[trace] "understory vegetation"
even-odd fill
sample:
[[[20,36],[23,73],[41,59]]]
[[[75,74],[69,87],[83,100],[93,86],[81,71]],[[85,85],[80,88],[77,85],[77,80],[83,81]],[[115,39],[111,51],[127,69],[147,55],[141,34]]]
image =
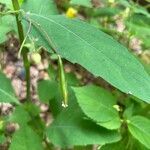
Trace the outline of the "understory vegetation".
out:
[[[150,150],[150,13],[150,0],[44,0],[0,0],[0,150]]]

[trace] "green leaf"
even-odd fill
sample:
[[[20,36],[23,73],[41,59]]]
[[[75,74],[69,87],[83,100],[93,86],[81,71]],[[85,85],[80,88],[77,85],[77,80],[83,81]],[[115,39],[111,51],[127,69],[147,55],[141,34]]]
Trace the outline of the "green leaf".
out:
[[[6,16],[1,17],[0,15],[0,44],[4,42],[5,42],[5,41],[7,38],[6,34],[11,31],[16,29],[15,24],[16,26],[15,21],[15,17],[10,15],[6,15],[8,16]]]
[[[108,144],[105,145],[100,148],[100,150],[149,150],[140,143],[136,140],[131,138],[127,139],[126,138],[116,143]]]
[[[140,142],[148,148],[150,148],[150,141],[149,143],[150,137],[150,120],[144,117],[140,116],[135,116],[131,118],[130,118],[128,122],[128,126],[129,130],[134,137]]]
[[[50,109],[52,113],[54,119],[60,114],[63,109],[62,104],[62,97],[60,92],[58,92],[56,96],[55,94],[55,96],[50,102],[49,100],[50,108]],[[69,95],[70,93],[70,88],[68,91]]]
[[[40,138],[30,127],[26,125],[27,126],[25,126],[21,128],[17,131],[14,133],[11,143],[9,150],[43,150],[42,144],[42,140]]]
[[[33,116],[31,121],[28,122],[30,123],[28,123],[37,134],[41,137],[43,137],[43,131],[45,131],[46,125],[44,121],[40,119],[42,118],[40,116],[37,116],[33,118]]]
[[[72,4],[79,5],[87,7],[92,7],[91,0],[71,0],[70,3]]]
[[[116,142],[118,143],[107,144],[101,147],[100,149],[103,150],[127,150],[126,147],[126,146],[124,142],[125,141],[120,140],[122,141]]]
[[[38,94],[41,101],[48,104],[50,103],[50,109],[52,112],[54,118],[61,112],[62,108],[61,103],[62,105],[62,98],[59,91],[59,87],[57,82],[48,80],[42,80],[44,81],[40,81],[38,84]]]
[[[62,110],[57,116],[53,123],[48,127],[47,131],[47,135],[51,142],[55,145],[62,147],[69,147],[75,145],[81,145],[98,144],[102,144],[111,143],[120,140],[120,136],[118,132],[116,131],[110,131],[97,125],[93,122],[87,119],[85,119],[86,116],[84,115],[79,107],[73,94],[69,92],[70,93],[69,104],[68,108]]]
[[[13,103],[19,104],[19,102],[15,96],[14,91],[12,87],[11,82],[10,80],[6,78],[4,74],[0,72],[0,86],[1,84],[0,89],[0,102],[10,103],[8,102]]]
[[[91,85],[89,86],[81,87],[77,88],[73,88],[73,90],[75,93],[75,95],[79,104],[79,105],[83,111],[87,116],[93,120],[98,124],[109,129],[115,129],[119,128],[121,124],[119,116],[117,110],[112,106],[116,104],[116,100],[110,93],[103,89],[102,88]]]
[[[22,5],[22,10],[23,8],[26,12],[30,11],[28,12],[34,13],[45,16],[48,16],[58,14],[58,10],[57,9],[54,1],[52,0],[43,0],[45,1],[41,0],[38,0],[38,3],[37,0],[26,0]]]
[[[120,120],[119,116],[117,112],[114,107],[112,106],[116,104],[116,100],[110,93],[103,89],[102,88],[91,85],[89,86],[88,86],[77,88],[73,88],[74,91],[79,105],[85,114],[92,119],[102,126],[103,126],[110,129],[115,129],[119,128],[121,123]]]
[[[129,53],[127,49],[116,41],[113,38],[90,25],[81,21],[67,18],[62,16],[54,16],[46,17],[36,14],[30,14],[31,21],[34,21],[34,26],[32,29],[32,37],[39,39],[38,44],[42,45],[47,48],[48,51],[51,52],[50,47],[50,40],[55,45],[56,51],[63,57],[69,61],[73,63],[77,63],[81,65],[96,76],[100,76],[114,86],[123,92],[131,94],[139,98],[148,103],[150,103],[150,77],[146,72],[143,67],[135,57]]]
[[[57,77],[57,70],[55,70],[51,64],[50,64],[47,70],[49,76],[51,80],[55,80]],[[51,57],[51,59],[52,59],[52,58]],[[57,58],[56,59],[57,61]]]
[[[130,104],[125,110],[123,114],[124,118],[128,118],[132,116],[133,115],[134,105],[135,104]]]
[[[31,119],[28,113],[23,107],[24,106],[18,106],[14,109],[16,110],[10,115],[12,116],[9,116],[9,121],[12,122],[18,123],[19,125],[23,125],[27,124],[27,122]]]
[[[32,118],[39,115],[40,113],[40,109],[38,105],[37,107],[37,105],[33,103],[30,103],[26,102],[28,103],[24,104],[26,110],[30,115],[31,117],[32,115]]]
[[[141,62],[143,65],[148,74],[150,75],[150,64],[145,63],[144,60],[141,60]]]
[[[109,131],[105,129],[95,125],[95,124],[88,120],[84,120],[83,118],[84,116],[78,109],[74,108],[76,110],[65,112],[59,115],[52,125],[48,128],[47,133],[48,138],[50,139],[52,143],[59,146],[64,147],[75,145],[79,145],[98,144],[102,144],[114,142],[119,140],[120,138],[116,131]]]
[[[49,103],[49,100],[53,99],[57,93],[58,89],[56,82],[47,80],[42,80],[44,81],[40,81],[38,84],[38,94],[41,101],[45,103]]]
[[[65,73],[67,84],[70,86],[79,86],[80,85],[80,81],[79,81],[74,73]]]
[[[131,146],[132,149],[130,150],[149,150],[149,149],[145,147],[145,146],[135,139],[132,139],[132,144],[131,142],[132,146],[131,144],[132,148]]]

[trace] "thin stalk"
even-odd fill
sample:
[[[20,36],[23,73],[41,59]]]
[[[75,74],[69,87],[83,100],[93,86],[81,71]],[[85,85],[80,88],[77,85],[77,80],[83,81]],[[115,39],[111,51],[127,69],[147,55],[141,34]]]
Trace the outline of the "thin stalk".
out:
[[[19,14],[19,11],[8,11],[4,12],[0,12],[0,15],[4,16],[5,15],[15,14]]]
[[[31,23],[30,21],[29,28],[23,41],[21,45],[18,53],[18,57],[20,58],[22,50],[24,47],[24,45],[30,32],[31,28]]]
[[[47,41],[52,51],[56,54],[57,54],[57,52],[56,48],[53,43],[52,41],[45,30],[39,25],[41,24],[39,24],[35,21],[31,19],[29,21],[27,18],[27,21],[32,23],[33,27],[34,26],[43,34]]]
[[[26,99],[29,100],[30,100],[30,64],[28,60],[28,49],[24,47],[22,51],[23,61],[26,74],[26,84],[27,88],[26,92],[27,94]],[[18,31],[20,42],[20,44],[22,44],[24,40],[24,36],[23,27],[21,23],[21,20],[19,18],[19,14],[16,14],[16,19]],[[18,0],[12,0],[12,3],[15,11],[16,11],[20,10],[20,6],[19,5]]]

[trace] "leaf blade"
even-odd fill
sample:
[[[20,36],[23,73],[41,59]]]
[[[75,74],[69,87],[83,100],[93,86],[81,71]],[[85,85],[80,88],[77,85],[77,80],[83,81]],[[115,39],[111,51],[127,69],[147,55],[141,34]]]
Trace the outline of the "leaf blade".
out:
[[[15,21],[15,17],[10,15],[6,16],[2,16],[2,18],[0,15],[0,25],[1,23],[0,30],[0,36],[1,34],[0,39],[0,44],[4,42],[5,42],[5,41],[7,38],[6,34],[10,32],[11,31],[15,30],[16,32],[16,26],[15,28],[16,24]]]
[[[121,137],[117,131],[111,131],[101,127],[97,125],[93,122],[87,119],[83,119],[86,117],[82,112],[76,101],[76,99],[72,91],[70,91],[69,101],[68,108],[64,109],[57,115],[55,120],[54,121],[48,128],[46,132],[48,137],[52,142],[54,144],[61,147],[69,147],[75,145],[79,145],[98,144],[102,144],[111,143],[120,140]]]
[[[150,120],[144,117],[140,116],[134,116],[130,118],[128,122],[128,126],[129,130],[134,137],[140,142],[148,148],[150,148],[150,141],[149,143],[150,135]]]
[[[57,52],[63,57],[73,63],[78,63],[91,72],[96,76],[100,76],[114,86],[123,92],[128,94],[130,93],[148,103],[150,103],[150,88],[149,84],[150,82],[150,78],[144,69],[144,68],[134,56],[130,54],[126,48],[117,42],[111,37],[107,35],[99,30],[85,23],[78,20],[68,19],[62,16],[56,16],[46,17],[35,14],[32,14],[30,17],[39,24],[40,24],[40,28],[44,29],[46,34],[47,34],[56,47]],[[39,40],[39,44],[43,45],[51,52],[49,49],[49,44],[46,38],[43,38],[44,36],[39,29],[33,29],[37,31],[31,34],[36,37],[39,32],[43,37],[38,36]]]
[[[3,86],[0,86],[0,102],[2,102],[9,103],[7,102],[19,104],[19,102],[15,96],[14,91],[11,84],[10,80],[6,78],[4,74],[0,72],[0,84]]]
[[[17,131],[16,132],[13,136],[11,144],[9,149],[12,150],[30,150],[28,149],[33,150],[43,150],[42,143],[42,142],[40,138],[30,127],[26,125],[26,126],[23,127]]]
[[[73,90],[77,99],[78,103],[82,110],[87,116],[93,120],[98,124],[109,129],[117,129],[120,127],[121,123],[119,116],[117,112],[113,107],[116,103],[116,99],[108,92],[101,88],[93,85],[88,85],[90,86],[85,86],[77,88],[73,88]]]

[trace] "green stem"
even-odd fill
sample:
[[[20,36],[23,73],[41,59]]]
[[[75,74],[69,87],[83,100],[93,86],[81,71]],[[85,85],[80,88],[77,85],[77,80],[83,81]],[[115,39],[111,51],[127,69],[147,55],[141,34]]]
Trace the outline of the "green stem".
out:
[[[18,11],[7,11],[5,12],[0,12],[0,15],[4,16],[2,15],[4,15],[17,14],[20,12]]]
[[[33,27],[34,26],[43,34],[47,41],[52,51],[57,54],[56,48],[55,47],[53,43],[52,42],[52,41],[45,30],[39,25],[41,24],[39,24],[35,21],[31,19],[29,21],[27,18],[27,21],[32,23]]]
[[[26,74],[26,80],[27,92],[26,90],[27,95],[26,97],[28,101],[29,99],[30,101],[30,64],[28,60],[28,50],[27,48],[23,48],[22,53],[24,66]],[[19,14],[16,14],[16,19],[18,31],[20,42],[21,45],[24,40],[24,36],[23,27],[21,23],[21,20],[19,18]],[[20,6],[19,5],[18,0],[12,0],[12,3],[15,11],[16,11],[20,10]]]

